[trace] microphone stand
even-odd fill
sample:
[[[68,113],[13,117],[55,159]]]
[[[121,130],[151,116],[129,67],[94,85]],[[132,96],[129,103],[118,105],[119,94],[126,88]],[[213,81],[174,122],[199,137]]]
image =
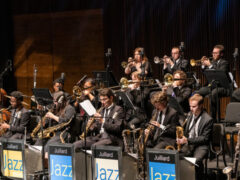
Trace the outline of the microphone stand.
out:
[[[112,52],[111,54],[111,48],[108,48],[108,50],[106,54],[105,54],[108,59],[108,62],[106,68],[106,75],[107,87],[109,87],[110,86],[109,79],[110,63],[111,59]]]
[[[3,77],[6,73],[8,70],[12,71],[12,64],[11,60],[8,60],[3,71],[0,73],[0,88],[3,88]]]
[[[235,48],[235,52],[233,54],[234,61],[233,68],[233,72],[234,82],[236,80],[237,72],[237,58],[239,54],[238,53],[238,48]]]

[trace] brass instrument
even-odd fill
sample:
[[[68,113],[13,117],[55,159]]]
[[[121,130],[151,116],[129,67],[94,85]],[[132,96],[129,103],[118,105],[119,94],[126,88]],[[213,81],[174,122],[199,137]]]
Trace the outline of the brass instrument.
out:
[[[202,59],[197,60],[193,59],[190,60],[190,65],[193,67],[197,66],[201,66],[202,64]]]
[[[91,126],[95,121],[95,117],[91,117],[88,121],[87,123],[85,132],[82,133],[79,137],[82,141],[88,133],[89,130]],[[101,107],[97,110],[97,113],[100,113],[103,109],[104,107],[103,106]],[[86,135],[85,133],[86,131]]]
[[[127,59],[129,59],[128,62],[124,61],[121,62],[121,66],[125,69],[130,63],[135,62],[136,62],[136,59],[134,59],[130,57]]]
[[[180,139],[184,136],[183,127],[179,126],[178,126],[176,128],[176,138],[179,139]],[[177,146],[177,150],[180,151],[181,149],[181,144],[178,144]]]
[[[164,76],[164,85],[169,86],[173,84],[174,80],[173,75],[169,73],[166,73]]]
[[[127,140],[130,135],[131,135],[132,131],[128,129],[126,129],[122,131],[122,135],[123,139],[124,147],[125,152],[130,153],[131,152],[130,149],[129,144]]]
[[[9,122],[11,115],[12,114],[8,111],[13,107],[9,106],[11,107],[5,108],[0,109],[0,125],[6,122],[6,123]],[[5,134],[5,133],[7,130],[8,129],[4,129],[0,128],[0,137]]]
[[[174,146],[170,145],[169,145],[165,147],[165,150],[176,150]]]
[[[81,87],[77,85],[76,85],[74,87],[73,85],[73,90],[72,90],[73,92],[73,96],[77,97],[75,98],[80,98],[81,97],[83,92]]]
[[[48,129],[43,130],[43,134],[42,132],[38,132],[38,138],[41,139],[50,138],[55,136],[55,132],[62,129],[67,126],[71,123],[74,116],[75,115],[73,115],[68,122],[61,123],[51,127],[46,128]]]
[[[41,121],[44,127],[45,122],[47,118],[46,116],[47,112],[44,117],[43,116],[42,120],[39,121],[37,125],[33,130],[31,134],[32,139],[33,138],[36,138],[36,136],[39,131],[41,127]],[[48,111],[49,112],[53,112],[54,109],[53,108]]]
[[[154,58],[154,63],[157,64],[164,64],[165,60],[168,58],[172,59],[170,58],[172,57],[166,56],[162,57],[164,58],[158,58],[160,57],[156,56]]]

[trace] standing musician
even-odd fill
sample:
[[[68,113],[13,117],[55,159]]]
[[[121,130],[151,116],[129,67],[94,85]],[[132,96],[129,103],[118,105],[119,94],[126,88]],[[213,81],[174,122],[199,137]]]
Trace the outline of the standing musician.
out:
[[[223,71],[227,73],[229,72],[229,62],[224,59],[223,58],[224,50],[224,46],[222,45],[218,45],[214,46],[212,54],[212,61],[211,61],[207,58],[205,56],[201,59],[202,61],[202,68],[203,70],[208,69],[219,70]],[[204,97],[207,95],[211,94],[211,100],[210,98],[211,104],[211,115],[213,119],[216,119],[216,114],[217,108],[216,110],[217,104],[217,97],[229,96],[231,94],[231,90],[230,89],[226,89],[223,87],[219,87],[217,88],[213,85],[209,86],[206,86],[201,88],[197,91],[195,92],[197,93]]]
[[[195,94],[189,99],[190,109],[191,110],[187,117],[184,127],[184,135],[181,139],[177,139],[177,144],[178,144],[182,145],[181,152],[186,156],[192,156],[196,158],[196,163],[198,167],[196,165],[196,179],[203,179],[203,164],[202,162],[205,157],[207,157],[209,144],[213,126],[213,120],[203,108],[203,97],[197,94]]]
[[[100,133],[95,136],[88,136],[88,132],[87,131],[86,138],[86,148],[90,148],[92,144],[93,145],[122,145],[121,135],[123,127],[123,124],[125,116],[123,109],[119,106],[114,103],[114,95],[111,89],[105,88],[106,89],[101,89],[99,93],[99,99],[102,104],[101,108],[94,114],[94,117],[89,119],[88,124],[90,123],[91,125],[89,130],[91,131],[92,130],[96,128],[98,129]],[[80,149],[85,147],[85,143],[84,139],[81,140],[74,143],[75,149],[77,151]]]
[[[139,127],[140,124],[144,122],[147,117],[145,110],[141,108],[142,103],[144,103],[144,107],[146,107],[149,95],[149,89],[146,87],[144,87],[142,95],[141,92],[140,86],[141,84],[141,80],[140,73],[136,71],[131,74],[131,77],[134,83],[133,83],[129,85],[129,89],[126,92],[126,94],[130,99],[135,107],[135,111],[132,109],[127,110],[126,115],[127,127],[131,128],[129,129],[134,129],[138,127]]]
[[[151,98],[151,102],[155,108],[153,112],[153,117],[151,121],[149,123],[154,126],[156,127],[154,129],[151,133],[148,128],[146,129],[145,130],[145,135],[146,137],[149,132],[150,138],[150,143],[148,143],[148,146],[152,146],[157,149],[163,149],[168,146],[173,146],[174,148],[176,141],[176,126],[179,125],[179,118],[178,114],[176,110],[168,106],[168,98],[166,93],[162,91],[154,94],[153,94]]]
[[[70,125],[72,118],[74,118],[75,114],[75,110],[71,105],[67,104],[67,101],[65,95],[63,91],[59,91],[55,93],[54,92],[53,101],[54,99],[54,104],[51,110],[45,114],[45,115],[42,120],[43,120],[43,132],[46,132],[46,129],[52,128],[49,135],[43,135],[43,142],[45,146],[45,150],[48,150],[46,149],[48,145],[49,144],[55,142],[61,143],[64,140],[65,142],[66,137],[62,137],[63,139],[61,139],[60,135],[62,131],[63,130]],[[32,133],[32,138],[34,135],[36,136],[42,132],[37,130],[40,130],[41,124],[41,120],[35,129],[34,129]],[[39,137],[36,142],[35,145],[39,145],[41,144],[41,140]],[[51,133],[56,135],[52,136],[51,138]],[[62,127],[58,126],[62,125]]]
[[[163,70],[163,74],[169,73],[172,74],[177,70],[181,70],[187,72],[188,64],[189,64],[188,60],[182,58],[181,55],[180,48],[178,47],[173,47],[171,51],[172,60],[170,57],[164,56],[164,63]]]
[[[148,59],[144,53],[144,49],[141,47],[139,47],[134,50],[134,59],[130,57],[129,59],[128,57],[128,63],[126,68],[125,69],[125,74],[130,74],[135,71],[138,71],[141,75],[145,75],[145,77],[151,77],[152,75],[152,68],[150,62],[149,63]]]
[[[173,74],[173,78],[174,80],[171,86],[164,86],[163,89],[167,94],[175,98],[180,105],[184,113],[188,113],[189,111],[189,107],[188,98],[190,97],[191,93],[191,88],[186,84],[187,78],[187,77],[186,73],[180,70],[176,70]]]
[[[21,92],[17,91],[13,91],[11,94],[10,102],[11,106],[11,116],[10,121],[9,123],[5,122],[2,124],[1,124],[0,128],[3,129],[7,130],[3,137],[7,138],[16,139],[21,139],[24,137],[25,129],[29,127],[30,115],[27,110],[27,109],[24,108],[22,104],[23,99],[23,95]]]

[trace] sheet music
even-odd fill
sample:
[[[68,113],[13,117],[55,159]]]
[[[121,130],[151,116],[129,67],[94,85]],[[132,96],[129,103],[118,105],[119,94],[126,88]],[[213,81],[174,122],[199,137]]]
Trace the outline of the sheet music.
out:
[[[184,159],[193,164],[196,166],[198,166],[196,163],[196,158],[192,157],[184,157]]]
[[[90,101],[91,100],[86,100],[82,102],[81,101],[80,105],[89,116],[93,116],[96,112],[96,109],[95,108]]]

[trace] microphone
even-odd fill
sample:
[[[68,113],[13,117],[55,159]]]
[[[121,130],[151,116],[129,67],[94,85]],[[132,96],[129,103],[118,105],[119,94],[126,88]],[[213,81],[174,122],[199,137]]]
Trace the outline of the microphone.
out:
[[[64,83],[65,79],[65,73],[63,71],[61,74],[61,78],[63,81]]]
[[[8,61],[9,65],[9,70],[12,71],[12,60],[9,59]]]
[[[233,54],[234,59],[235,58],[239,56],[238,49],[239,48],[235,48],[235,50]]]
[[[80,86],[83,81],[87,78],[87,75],[85,75],[75,84],[79,86]]]
[[[107,51],[107,53],[105,53],[106,57],[110,57],[112,54],[111,48],[108,48]]]
[[[183,52],[185,48],[184,42],[180,42],[180,44],[179,48],[181,52]]]

